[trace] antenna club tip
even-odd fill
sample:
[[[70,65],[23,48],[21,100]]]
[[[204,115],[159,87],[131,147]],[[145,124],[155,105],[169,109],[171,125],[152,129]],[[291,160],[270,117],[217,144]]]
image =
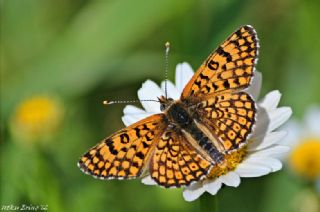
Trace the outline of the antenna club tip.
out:
[[[103,103],[104,105],[108,105],[114,103],[111,101],[104,100]]]
[[[170,47],[170,43],[168,41],[165,43],[165,47],[168,48]]]

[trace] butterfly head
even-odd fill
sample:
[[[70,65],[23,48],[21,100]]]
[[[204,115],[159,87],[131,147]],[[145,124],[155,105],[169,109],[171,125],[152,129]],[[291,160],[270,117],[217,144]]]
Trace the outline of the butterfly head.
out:
[[[164,111],[168,108],[174,103],[174,99],[170,98],[166,98],[165,96],[161,96],[159,97],[158,98],[158,99],[160,103],[160,110],[163,111]]]

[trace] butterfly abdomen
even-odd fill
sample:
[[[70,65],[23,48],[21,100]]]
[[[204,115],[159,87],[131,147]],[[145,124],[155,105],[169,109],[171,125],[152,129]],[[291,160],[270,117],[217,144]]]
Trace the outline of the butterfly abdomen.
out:
[[[194,124],[193,124],[186,129],[188,133],[192,136],[199,145],[202,148],[206,151],[213,160],[214,162],[221,163],[224,161],[224,157],[223,154],[218,151],[211,140]]]

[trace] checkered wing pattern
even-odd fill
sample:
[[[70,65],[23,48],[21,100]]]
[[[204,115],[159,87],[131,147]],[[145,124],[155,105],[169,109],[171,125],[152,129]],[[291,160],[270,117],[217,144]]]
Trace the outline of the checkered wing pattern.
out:
[[[205,100],[198,104],[197,108],[197,112],[202,124],[208,128],[210,132],[212,132],[214,136],[223,148],[224,153],[228,153],[240,147],[240,145],[246,142],[248,136],[252,130],[253,125],[255,121],[255,103],[249,94],[242,92],[237,93],[227,93],[221,94],[212,98]]]
[[[80,158],[78,165],[82,171],[95,177],[103,179],[125,179],[138,177],[143,173],[148,163],[156,142],[158,141],[166,126],[163,121],[164,117],[164,114],[157,114],[151,116],[117,132],[105,139],[99,144],[92,148]]]
[[[246,25],[237,30],[210,55],[209,56],[200,67],[192,78],[185,87],[181,96],[181,99],[193,103],[199,102],[199,99],[206,99],[213,95],[216,95],[222,92],[230,92],[248,87],[252,78],[255,64],[257,59],[259,45],[255,30],[250,26]]]
[[[166,131],[162,136],[157,145],[152,159],[150,165],[150,173],[152,178],[160,185],[166,187],[178,187],[190,185],[191,182],[196,181],[206,176],[211,166],[210,162],[202,158],[201,154],[199,154],[193,146],[191,146],[187,139],[180,133],[172,131]]]

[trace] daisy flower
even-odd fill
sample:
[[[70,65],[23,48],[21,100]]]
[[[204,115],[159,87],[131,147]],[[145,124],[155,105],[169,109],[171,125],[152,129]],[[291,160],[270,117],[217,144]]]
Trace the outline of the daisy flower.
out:
[[[292,171],[306,179],[314,182],[317,181],[319,186],[320,182],[320,126],[319,122],[320,118],[320,106],[311,106],[307,111],[302,122],[298,122],[297,120],[292,120],[286,124],[284,128],[289,132],[289,136],[282,142],[288,145],[292,148],[287,160]]]
[[[281,145],[277,144],[288,134],[284,131],[275,130],[281,125],[288,120],[292,113],[290,107],[277,107],[281,97],[280,91],[270,91],[262,100],[257,101],[258,96],[260,92],[262,78],[261,73],[255,71],[255,75],[250,86],[246,90],[257,102],[257,113],[255,126],[246,146],[232,153],[225,156],[227,161],[227,166],[222,168],[217,166],[212,169],[206,178],[200,181],[196,182],[185,188],[183,192],[183,196],[186,201],[192,201],[198,198],[205,192],[215,195],[224,184],[228,186],[239,187],[241,177],[259,177],[282,169],[282,162],[277,158],[289,150],[288,146]],[[188,63],[177,64],[175,76],[175,85],[168,80],[167,85],[168,97],[175,99],[179,99],[182,92],[186,84],[192,77],[194,73],[191,67]],[[161,113],[159,103],[155,102],[141,102],[144,109],[129,105],[124,108],[124,115],[122,119],[125,125],[127,126],[153,114]],[[139,99],[155,99],[164,94],[165,82],[162,82],[160,88],[154,81],[147,80],[138,91],[138,95]],[[156,185],[156,184],[149,175],[142,179],[143,184]]]

